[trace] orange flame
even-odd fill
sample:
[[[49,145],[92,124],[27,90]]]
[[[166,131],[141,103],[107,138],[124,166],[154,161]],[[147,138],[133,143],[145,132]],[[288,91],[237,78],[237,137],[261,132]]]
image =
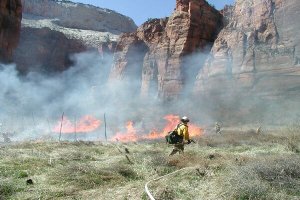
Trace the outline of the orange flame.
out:
[[[126,127],[127,131],[124,133],[120,133],[122,132],[117,133],[112,139],[112,140],[116,140],[124,142],[134,142],[138,140],[137,130],[134,127],[134,123],[131,121],[130,121],[126,123]]]
[[[176,128],[176,127],[180,121],[180,120],[179,116],[173,115],[167,115],[163,118],[168,122],[166,126],[164,127],[163,132],[165,134],[166,134],[170,131]]]
[[[71,122],[68,118],[64,116],[63,121],[58,121],[56,126],[53,129],[53,131],[58,133],[60,132],[61,124],[62,122],[62,128],[61,132],[66,134],[69,133],[76,133],[74,132],[81,133],[85,133],[94,131],[101,126],[101,121],[91,116],[87,115],[81,118],[76,125]]]
[[[152,140],[164,138],[167,133],[172,130],[176,128],[176,127],[180,121],[180,117],[175,115],[167,115],[163,118],[168,122],[165,126],[162,131],[158,131],[154,130],[152,131],[148,134],[138,134],[138,130],[134,127],[134,123],[130,121],[128,122],[126,127],[127,131],[124,133],[118,133],[111,139],[113,140],[117,140],[123,142],[135,142],[139,140]],[[194,124],[190,123],[188,126],[189,132],[190,137],[194,137],[201,136],[203,132],[203,129]]]

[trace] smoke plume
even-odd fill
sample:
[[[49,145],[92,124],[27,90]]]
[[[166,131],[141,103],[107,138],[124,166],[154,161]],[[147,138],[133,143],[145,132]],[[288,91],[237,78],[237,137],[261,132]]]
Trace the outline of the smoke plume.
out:
[[[197,74],[208,55],[208,51],[202,51],[189,56],[186,59],[184,86],[181,98],[166,102],[156,98],[142,99],[138,90],[132,90],[132,88],[140,88],[142,74],[132,74],[128,83],[130,86],[121,81],[108,81],[112,62],[112,58],[108,56],[104,59],[95,52],[87,52],[73,55],[74,66],[61,73],[50,76],[36,72],[31,72],[24,76],[19,76],[15,65],[0,65],[0,132],[10,132],[15,140],[46,138],[57,139],[62,115],[64,112],[64,119],[68,121],[62,124],[65,126],[78,125],[78,138],[83,139],[104,139],[104,112],[106,116],[108,137],[112,137],[117,133],[123,131],[128,121],[133,121],[135,127],[149,133],[153,130],[161,130],[167,122],[162,118],[169,113],[180,116],[186,115],[190,117],[192,122],[199,125],[207,126],[219,121],[231,126],[255,123],[279,123],[299,119],[299,112],[293,111],[297,106],[297,102],[284,99],[277,101],[270,101],[250,95],[245,95],[248,91],[234,91],[223,93],[219,95],[209,93],[202,97],[193,97],[193,88]],[[89,133],[80,133],[84,119],[96,119],[100,127]],[[63,139],[73,139],[73,134],[64,134]],[[69,129],[66,133],[72,133]],[[155,92],[152,96],[158,95]]]

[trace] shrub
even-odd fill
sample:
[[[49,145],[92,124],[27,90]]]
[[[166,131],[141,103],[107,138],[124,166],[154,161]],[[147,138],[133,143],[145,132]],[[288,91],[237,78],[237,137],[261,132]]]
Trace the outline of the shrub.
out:
[[[140,177],[139,177],[135,171],[130,168],[130,166],[118,166],[114,167],[114,170],[119,174],[128,180],[136,180],[142,178]]]
[[[17,177],[20,178],[24,178],[28,177],[28,173],[25,171],[19,171]]]
[[[19,186],[16,182],[8,181],[1,181],[0,184],[0,198],[1,200],[4,199],[9,199],[10,196],[17,192],[19,192],[23,190],[25,188],[19,187]]]
[[[171,200],[175,199],[175,194],[174,190],[171,189],[167,187],[165,188],[160,191],[159,191],[157,196],[159,196],[155,199],[160,200]]]
[[[4,199],[8,197],[14,193],[15,192],[15,188],[12,184],[8,183],[2,183],[4,182],[0,183],[0,199]]]

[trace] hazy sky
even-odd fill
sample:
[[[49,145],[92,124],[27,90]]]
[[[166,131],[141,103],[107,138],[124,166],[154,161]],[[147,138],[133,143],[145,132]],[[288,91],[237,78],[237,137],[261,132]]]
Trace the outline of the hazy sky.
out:
[[[74,2],[79,2],[94,5],[103,8],[107,8],[113,10],[130,17],[134,20],[137,25],[140,25],[148,19],[151,18],[160,18],[170,16],[175,7],[176,0],[71,0]],[[225,4],[233,4],[235,0],[208,0],[209,3],[214,5],[218,9],[222,9]]]

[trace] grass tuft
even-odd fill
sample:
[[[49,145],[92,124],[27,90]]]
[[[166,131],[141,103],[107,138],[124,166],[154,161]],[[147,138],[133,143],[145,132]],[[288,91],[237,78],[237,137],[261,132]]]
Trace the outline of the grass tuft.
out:
[[[91,189],[104,185],[104,184],[117,182],[120,180],[120,176],[108,170],[106,170],[87,164],[70,163],[66,166],[62,166],[57,168],[53,170],[50,176],[51,177],[49,181],[53,184],[60,185],[74,186],[78,189],[84,190]]]

